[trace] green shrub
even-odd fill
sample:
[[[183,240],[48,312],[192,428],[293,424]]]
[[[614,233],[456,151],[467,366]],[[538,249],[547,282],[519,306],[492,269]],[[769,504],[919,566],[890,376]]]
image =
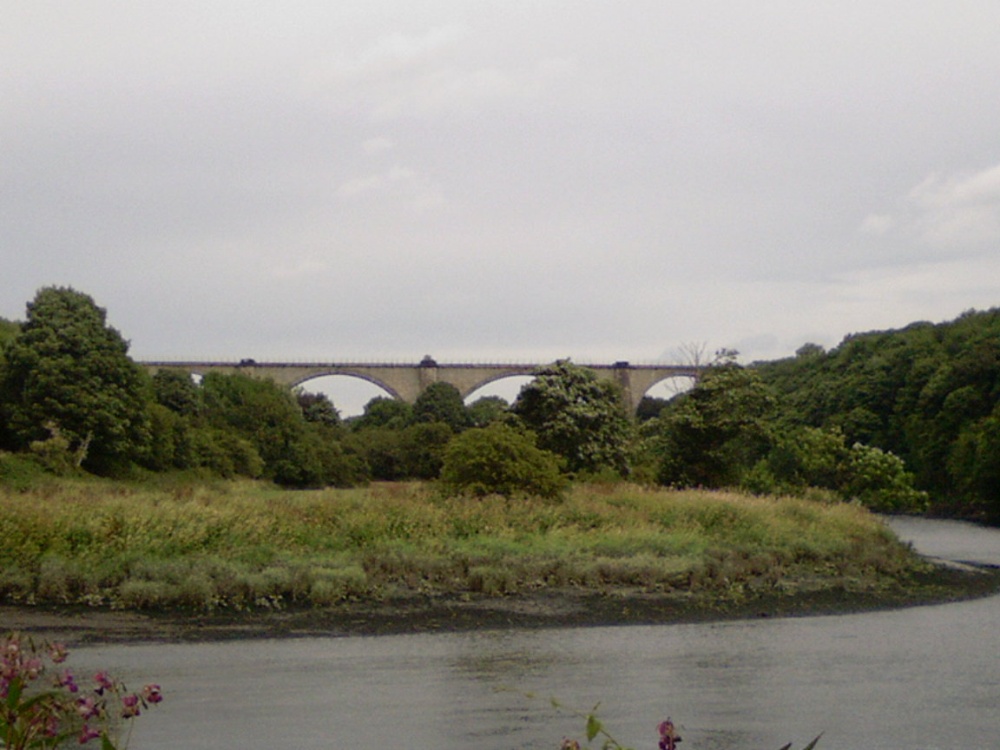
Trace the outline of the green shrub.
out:
[[[550,498],[559,494],[566,482],[560,473],[558,456],[537,447],[533,435],[500,423],[495,423],[483,428],[473,428],[452,439],[445,451],[444,463],[441,473],[442,482],[448,491],[479,496],[497,494],[509,497],[521,494],[530,494]]]

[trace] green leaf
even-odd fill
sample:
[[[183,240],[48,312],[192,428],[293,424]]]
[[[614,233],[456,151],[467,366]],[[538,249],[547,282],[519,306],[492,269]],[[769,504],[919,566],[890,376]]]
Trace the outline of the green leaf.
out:
[[[603,729],[602,723],[598,720],[594,714],[590,714],[587,718],[586,734],[588,742],[593,740]]]

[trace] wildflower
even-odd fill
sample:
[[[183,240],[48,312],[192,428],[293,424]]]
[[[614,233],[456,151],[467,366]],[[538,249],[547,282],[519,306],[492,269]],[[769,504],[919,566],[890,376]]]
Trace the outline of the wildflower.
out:
[[[71,671],[67,669],[62,671],[57,679],[56,684],[57,686],[66,688],[70,693],[74,693],[78,692],[78,687]]]
[[[78,737],[78,743],[82,745],[88,743],[90,740],[99,738],[101,735],[101,731],[85,723],[82,728]]]
[[[676,744],[681,742],[681,737],[677,735],[674,723],[669,718],[658,725],[658,730],[660,737],[659,746],[659,750],[676,750]]]
[[[96,702],[94,698],[90,696],[86,696],[77,700],[76,707],[77,712],[83,720],[99,716],[100,712],[100,707]]]
[[[99,695],[103,695],[105,690],[113,690],[114,686],[113,682],[107,672],[102,670],[96,673],[94,677],[95,685],[95,692]]]
[[[22,662],[20,670],[22,675],[29,681],[36,679],[42,671],[42,663],[40,659],[36,657],[32,657]]]
[[[145,702],[151,704],[155,704],[161,702],[163,698],[159,685],[155,684],[147,684],[141,689],[142,697]]]
[[[140,715],[140,697],[134,693],[123,696],[121,700],[122,708],[122,718],[132,718]]]
[[[560,750],[581,750],[581,744],[576,740],[565,738],[564,737]]]
[[[68,658],[68,651],[65,645],[58,642],[56,642],[49,645],[49,655],[53,663],[62,663]]]

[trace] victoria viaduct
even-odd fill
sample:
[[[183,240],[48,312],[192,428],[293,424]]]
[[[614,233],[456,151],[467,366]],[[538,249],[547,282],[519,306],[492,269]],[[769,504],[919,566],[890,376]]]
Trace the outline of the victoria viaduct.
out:
[[[294,388],[316,378],[334,375],[350,376],[368,381],[382,388],[393,397],[412,404],[423,390],[434,382],[444,382],[455,386],[464,399],[479,388],[494,381],[513,376],[532,376],[545,365],[535,364],[439,364],[428,356],[416,364],[380,363],[301,363],[241,361],[235,362],[153,361],[140,363],[152,374],[161,369],[180,369],[195,375],[217,372],[229,374],[237,373],[269,379],[279,384]],[[626,401],[634,412],[647,391],[662,380],[678,377],[697,379],[703,367],[695,365],[639,364],[617,362],[613,364],[591,364],[583,366],[594,371],[598,377],[619,383]]]

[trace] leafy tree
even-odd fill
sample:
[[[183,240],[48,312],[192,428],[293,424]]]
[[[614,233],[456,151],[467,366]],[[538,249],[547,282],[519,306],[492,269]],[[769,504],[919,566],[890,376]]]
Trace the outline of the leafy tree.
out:
[[[464,402],[459,391],[454,385],[444,382],[436,382],[431,384],[420,393],[413,406],[412,418],[414,422],[439,422],[447,424],[454,432],[458,432],[466,428],[469,424],[469,419]]]
[[[659,416],[669,403],[669,399],[647,396],[642,397],[639,403],[636,413],[636,417],[639,422],[646,422]]]
[[[412,418],[412,407],[405,402],[386,397],[377,397],[372,399],[365,405],[363,414],[351,421],[351,427],[356,430],[362,430],[383,427],[401,429],[410,423]]]
[[[573,472],[597,472],[611,470],[625,477],[630,472],[629,451],[633,436],[632,424],[624,405],[620,391],[614,382],[599,379],[592,370],[574,365],[567,361],[560,361],[538,371],[534,379],[523,387],[511,409],[538,437],[538,446],[563,457],[569,470]]]
[[[500,423],[493,423],[486,427],[470,429],[452,439],[445,450],[441,478],[443,486],[450,492],[470,494],[474,496],[497,494],[508,497],[519,495],[556,496],[564,486],[565,481],[560,472],[559,459],[556,455],[537,447],[533,433]]]
[[[53,426],[85,467],[104,472],[137,456],[148,439],[147,376],[128,356],[128,344],[117,330],[107,325],[105,310],[98,307],[90,296],[69,288],[49,287],[41,289],[27,306],[27,318],[18,335],[7,342],[0,401],[16,447],[25,448],[34,441],[45,440]]]
[[[198,413],[200,406],[200,392],[197,385],[188,372],[178,369],[160,369],[152,377],[153,394],[157,403],[178,414],[189,416]]]
[[[305,488],[309,487],[316,488],[330,486],[352,486],[365,480],[367,471],[363,461],[357,456],[347,451],[339,441],[332,439],[326,425],[310,423],[293,438],[284,456],[277,460],[273,468],[273,481],[286,486]]]
[[[492,423],[503,420],[507,415],[510,405],[505,399],[499,396],[485,396],[478,399],[467,406],[467,412],[471,426],[478,427],[484,427]]]
[[[810,487],[831,490],[845,500],[856,500],[877,511],[920,511],[926,508],[927,494],[914,488],[914,478],[899,457],[878,448],[856,443],[849,447],[842,432],[837,428],[798,428],[778,438],[770,452],[744,479],[743,487],[755,492],[798,494]]]
[[[326,394],[320,393],[311,393],[297,388],[295,394],[297,402],[302,411],[303,416],[307,422],[317,423],[332,427],[339,426],[341,420],[339,412]]]
[[[444,449],[454,434],[449,426],[440,422],[417,423],[400,429],[389,427],[373,427],[352,432],[346,440],[352,451],[361,457],[368,468],[372,479],[387,481],[407,479],[435,479],[440,473]]]
[[[774,397],[754,371],[737,364],[730,359],[723,364],[709,368],[691,390],[675,399],[653,424],[660,462],[658,479],[662,484],[681,487],[719,487],[739,484],[742,473],[755,464],[768,448],[767,420],[775,406]]]

